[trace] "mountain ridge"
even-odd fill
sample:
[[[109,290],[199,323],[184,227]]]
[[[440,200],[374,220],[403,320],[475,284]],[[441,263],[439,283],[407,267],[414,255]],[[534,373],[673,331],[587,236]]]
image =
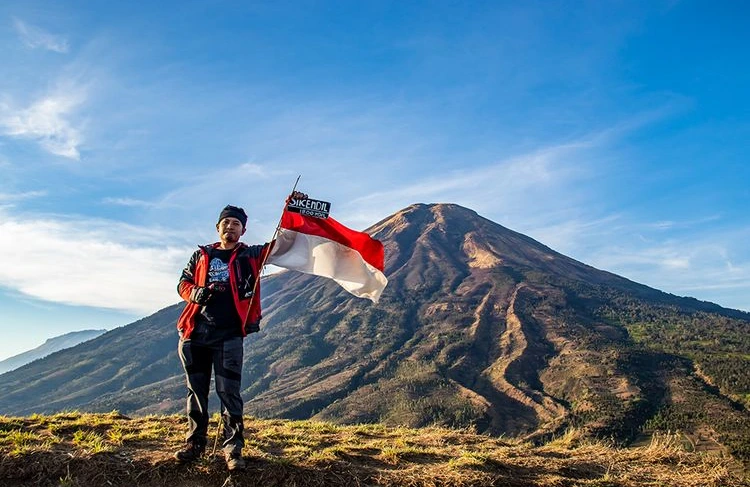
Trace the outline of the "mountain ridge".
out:
[[[33,361],[47,356],[58,351],[72,347],[80,343],[97,337],[105,333],[106,329],[72,331],[55,337],[47,339],[42,345],[15,355],[0,361],[0,374],[13,370]]]

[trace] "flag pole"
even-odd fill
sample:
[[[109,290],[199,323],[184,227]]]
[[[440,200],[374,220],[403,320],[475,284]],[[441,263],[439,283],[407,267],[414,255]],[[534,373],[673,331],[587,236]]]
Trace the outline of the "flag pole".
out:
[[[245,326],[252,307],[252,301],[264,268],[269,255],[273,248],[274,243],[282,222],[283,217],[283,213],[286,209],[286,205],[288,204],[288,196],[284,204],[284,208],[278,222],[272,237],[269,243],[269,247],[267,252],[265,252],[254,281],[250,299],[251,301],[246,315],[243,321],[243,327]],[[294,193],[296,190],[297,185],[302,175],[298,175],[290,195]]]

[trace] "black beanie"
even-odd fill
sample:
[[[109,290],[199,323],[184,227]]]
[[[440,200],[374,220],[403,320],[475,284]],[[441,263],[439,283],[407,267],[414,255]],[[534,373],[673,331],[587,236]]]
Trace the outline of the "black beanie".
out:
[[[248,217],[246,213],[242,208],[230,205],[226,205],[221,212],[218,219],[217,224],[223,219],[227,217],[232,217],[238,219],[242,224],[245,229]]]

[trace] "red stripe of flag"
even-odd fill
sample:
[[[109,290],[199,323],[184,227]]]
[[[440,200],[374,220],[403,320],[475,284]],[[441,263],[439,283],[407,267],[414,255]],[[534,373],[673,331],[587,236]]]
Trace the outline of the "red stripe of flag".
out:
[[[366,262],[382,272],[384,268],[384,250],[381,242],[372,238],[366,233],[349,229],[332,218],[323,219],[304,216],[298,213],[293,213],[285,210],[282,215],[281,227],[287,229],[310,235],[313,235],[329,239],[357,251]]]

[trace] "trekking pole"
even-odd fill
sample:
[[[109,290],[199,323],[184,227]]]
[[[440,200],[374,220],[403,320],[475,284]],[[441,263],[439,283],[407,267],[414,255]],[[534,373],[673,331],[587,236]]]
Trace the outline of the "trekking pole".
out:
[[[220,418],[217,427],[214,444],[211,455],[212,457],[215,455],[219,437],[223,423],[223,414],[220,414]]]

